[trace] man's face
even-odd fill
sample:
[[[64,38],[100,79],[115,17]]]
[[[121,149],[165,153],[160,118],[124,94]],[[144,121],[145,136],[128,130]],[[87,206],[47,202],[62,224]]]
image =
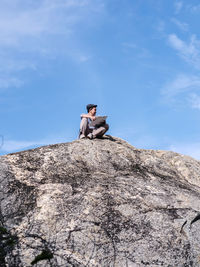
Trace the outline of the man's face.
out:
[[[96,114],[96,107],[94,107],[88,112],[93,116],[97,115]]]

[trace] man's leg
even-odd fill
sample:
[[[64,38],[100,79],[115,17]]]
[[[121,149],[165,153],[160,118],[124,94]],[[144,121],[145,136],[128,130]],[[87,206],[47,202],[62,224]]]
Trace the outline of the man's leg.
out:
[[[94,138],[98,137],[102,137],[108,130],[109,129],[109,125],[107,124],[104,125],[96,129],[94,129],[92,133],[93,137]]]
[[[81,139],[87,136],[88,132],[88,122],[87,118],[82,118],[80,125],[80,139]]]

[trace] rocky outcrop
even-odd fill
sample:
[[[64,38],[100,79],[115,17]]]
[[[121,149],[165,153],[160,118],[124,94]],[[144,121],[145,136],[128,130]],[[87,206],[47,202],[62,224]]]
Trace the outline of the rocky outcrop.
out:
[[[1,266],[18,267],[38,266],[91,267],[125,267],[156,266],[179,267],[200,266],[200,214],[200,162],[186,156],[171,152],[136,149],[121,139],[109,137],[102,139],[90,140],[86,139],[43,147],[4,156],[0,158],[0,196],[1,200],[0,221],[0,256]]]

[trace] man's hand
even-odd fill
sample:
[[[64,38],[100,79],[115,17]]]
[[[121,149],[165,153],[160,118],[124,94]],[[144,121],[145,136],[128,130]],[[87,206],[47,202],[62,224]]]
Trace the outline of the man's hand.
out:
[[[90,116],[90,118],[93,122],[96,118],[95,116]]]

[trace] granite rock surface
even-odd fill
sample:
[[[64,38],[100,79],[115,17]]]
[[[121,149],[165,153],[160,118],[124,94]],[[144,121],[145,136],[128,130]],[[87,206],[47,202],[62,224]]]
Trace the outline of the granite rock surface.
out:
[[[200,162],[189,157],[172,152],[136,149],[121,139],[107,136],[103,139],[89,140],[85,139],[72,142],[47,146],[0,157],[0,198],[1,202],[0,215],[0,266],[17,267],[42,266],[65,267],[129,267],[152,266],[181,267],[200,266]]]

